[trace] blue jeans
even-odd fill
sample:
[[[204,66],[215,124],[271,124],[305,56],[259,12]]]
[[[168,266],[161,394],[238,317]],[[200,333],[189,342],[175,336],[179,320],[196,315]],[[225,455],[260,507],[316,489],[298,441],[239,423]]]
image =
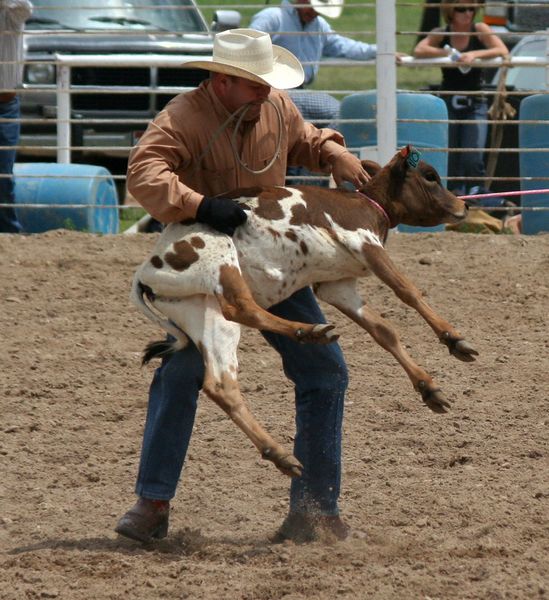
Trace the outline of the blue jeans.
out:
[[[310,92],[298,89],[296,90],[289,90],[290,97],[301,113],[305,120],[311,122],[318,128],[328,128],[337,129],[336,125],[339,117],[340,103],[337,99],[327,93],[314,91]],[[308,170],[304,167],[292,166],[287,167],[287,176],[286,185],[290,186],[301,185],[316,185],[322,187],[329,187],[329,181],[326,176],[315,179],[306,179],[306,177],[314,176],[319,174]]]
[[[294,453],[304,468],[302,477],[292,479],[290,494],[290,512],[314,511],[329,515],[338,515],[341,471],[341,437],[344,397],[348,381],[347,370],[340,347],[334,343],[324,346],[300,344],[284,336],[263,332],[265,338],[281,356],[285,374],[295,384],[296,430]],[[155,373],[150,391],[136,491],[139,496],[152,499],[169,500],[174,496],[190,441],[197,405],[197,397],[203,381],[204,371],[202,357],[191,342],[186,348],[165,359]],[[326,322],[311,290],[305,287],[286,300],[271,308],[270,312],[284,318],[313,323]]]
[[[14,184],[12,176],[16,153],[16,147],[19,140],[20,128],[20,124],[18,120],[20,116],[20,102],[17,96],[13,100],[4,103],[0,103],[0,119],[13,119],[13,122],[8,122],[0,123],[0,146],[9,146],[9,149],[0,149],[0,204],[15,204]],[[0,207],[0,232],[7,233],[21,233],[21,226],[17,219],[14,208],[10,207]]]
[[[449,120],[462,120],[473,121],[469,123],[458,123],[449,125],[449,146],[450,150],[448,162],[448,176],[458,178],[449,181],[448,187],[460,194],[465,194],[472,186],[479,186],[482,190],[485,185],[485,179],[486,173],[483,155],[487,137],[488,123],[480,123],[479,120],[487,120],[488,105],[485,100],[479,100],[473,99],[471,107],[456,109],[451,105],[451,100],[447,100],[448,114]],[[478,148],[478,151],[468,152],[451,152],[455,148]],[[459,180],[463,177],[479,178],[477,179]]]

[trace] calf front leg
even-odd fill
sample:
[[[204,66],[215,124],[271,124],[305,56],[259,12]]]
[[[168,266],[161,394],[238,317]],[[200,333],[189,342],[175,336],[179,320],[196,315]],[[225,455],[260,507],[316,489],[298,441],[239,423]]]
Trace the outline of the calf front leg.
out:
[[[357,291],[355,279],[348,279],[335,282],[327,282],[315,285],[315,293],[319,298],[332,305],[354,321],[368,332],[379,345],[392,354],[408,375],[415,390],[421,394],[423,400],[428,407],[435,412],[445,412],[450,407],[450,403],[433,381],[430,375],[415,362],[405,350],[396,331],[389,322],[367,306]]]
[[[465,362],[473,362],[478,353],[451,324],[440,317],[425,301],[421,293],[408,278],[399,272],[387,253],[382,247],[369,246],[364,249],[363,253],[367,263],[374,274],[392,289],[403,302],[416,310],[435,332],[439,340],[448,347],[450,354]]]

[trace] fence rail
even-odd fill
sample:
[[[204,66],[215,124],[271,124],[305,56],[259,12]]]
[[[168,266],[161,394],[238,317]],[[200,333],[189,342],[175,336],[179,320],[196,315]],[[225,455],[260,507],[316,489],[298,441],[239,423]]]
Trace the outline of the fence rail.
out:
[[[149,55],[145,58],[128,55],[107,56],[103,55],[68,55],[58,54],[49,64],[56,67],[57,78],[55,87],[51,86],[44,87],[38,86],[26,87],[19,91],[23,94],[30,93],[34,94],[43,92],[56,93],[56,118],[20,119],[21,123],[50,124],[54,122],[57,127],[56,144],[58,163],[71,163],[71,150],[86,150],[84,146],[71,144],[71,125],[88,125],[108,123],[146,125],[150,119],[114,117],[107,119],[82,116],[77,118],[72,117],[71,97],[74,93],[103,95],[118,94],[132,94],[173,95],[193,89],[189,87],[161,86],[80,86],[71,83],[71,69],[81,67],[110,67],[123,68],[152,67],[157,68],[178,66],[191,59],[185,55],[177,56]],[[498,59],[478,62],[473,68],[496,68],[504,65],[509,67],[524,66],[545,67],[549,74],[549,60],[537,57],[518,57],[505,61]],[[404,56],[401,60],[401,68],[413,68],[444,65],[455,68],[449,58],[419,59]],[[390,126],[390,121],[384,112],[384,106],[379,104],[377,120],[379,136],[382,139],[384,130]],[[356,66],[356,61],[323,61],[322,65]],[[325,90],[326,92],[345,96],[358,90]],[[525,95],[528,91],[507,91],[507,95]],[[347,120],[341,119],[343,123],[351,122],[362,123],[370,121],[366,119]],[[489,97],[497,95],[497,91],[488,90],[481,93]],[[506,124],[508,120],[488,120],[493,124]],[[364,61],[361,65],[375,67],[375,61]],[[462,91],[462,95],[479,95],[479,93]],[[121,146],[115,150],[129,150],[131,146]],[[95,149],[107,150],[109,147],[96,147]],[[411,93],[426,93],[411,89]],[[547,91],[536,91],[541,94],[549,94]],[[388,151],[389,155],[393,154],[394,148]],[[516,120],[515,123],[528,122]],[[436,92],[442,96],[445,92]],[[313,95],[317,90],[311,90]],[[29,149],[23,146],[21,150]]]

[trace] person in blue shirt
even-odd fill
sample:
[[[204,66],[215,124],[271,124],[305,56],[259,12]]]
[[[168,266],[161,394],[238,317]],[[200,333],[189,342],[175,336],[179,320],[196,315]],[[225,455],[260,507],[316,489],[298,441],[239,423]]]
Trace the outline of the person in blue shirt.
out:
[[[318,73],[321,57],[340,58],[365,61],[375,59],[377,52],[376,45],[362,42],[337,34],[324,17],[335,19],[340,16],[343,8],[343,0],[283,0],[280,6],[265,8],[252,17],[250,27],[270,34],[272,42],[292,52],[301,61],[305,74],[304,87],[310,87]],[[290,96],[300,111],[305,120],[310,121],[318,127],[328,127],[337,128],[336,123],[339,116],[340,101],[325,92],[309,92],[292,90]],[[288,175],[292,178],[298,175],[309,175],[307,171],[301,168],[289,168]],[[299,183],[312,183],[306,180]],[[316,179],[314,183],[323,184]],[[297,183],[291,179],[288,183]]]
[[[252,18],[250,28],[270,33],[273,43],[288,49],[301,61],[305,74],[304,88],[311,85],[318,73],[321,57],[342,58],[354,60],[370,60],[375,58],[377,53],[376,45],[360,42],[336,33],[324,17],[339,18],[344,4],[342,0],[338,3],[331,0],[308,0],[297,0],[293,3],[288,0],[283,0],[281,6],[264,8]]]

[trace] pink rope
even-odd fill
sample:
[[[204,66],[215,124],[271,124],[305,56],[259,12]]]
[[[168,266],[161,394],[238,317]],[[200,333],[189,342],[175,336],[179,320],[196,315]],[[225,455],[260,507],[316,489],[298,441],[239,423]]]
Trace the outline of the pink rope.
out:
[[[371,203],[383,216],[386,222],[387,226],[387,231],[384,236],[383,243],[386,241],[389,229],[393,227],[389,216],[384,208],[377,202],[362,192],[357,190],[357,192]]]
[[[457,196],[462,200],[492,197],[511,196],[517,196],[535,194],[549,193],[549,189],[541,189],[539,190],[513,191],[509,192],[503,192],[489,193]]]

